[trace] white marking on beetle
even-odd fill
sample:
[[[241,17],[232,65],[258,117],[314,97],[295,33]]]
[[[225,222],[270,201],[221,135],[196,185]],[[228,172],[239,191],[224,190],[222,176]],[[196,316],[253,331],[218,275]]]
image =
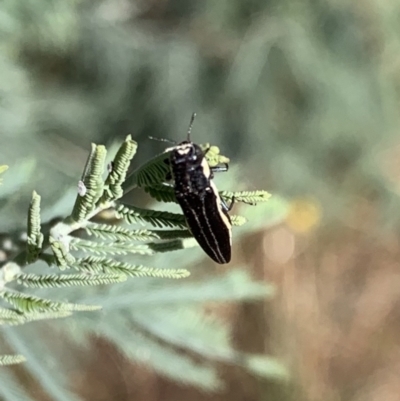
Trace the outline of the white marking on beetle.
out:
[[[229,233],[230,243],[232,246],[232,235],[231,230],[232,226],[230,221],[229,219],[223,210],[221,204],[221,199],[218,190],[215,185],[213,181],[210,181],[210,187],[214,193],[216,197],[216,199],[218,211],[225,225],[228,229]]]
[[[185,155],[189,153],[193,148],[193,144],[182,144],[184,145],[179,145],[175,148],[177,152],[181,155]]]
[[[207,161],[204,157],[201,163],[201,167],[203,171],[203,173],[206,177],[208,180],[211,176],[211,170],[209,165]]]

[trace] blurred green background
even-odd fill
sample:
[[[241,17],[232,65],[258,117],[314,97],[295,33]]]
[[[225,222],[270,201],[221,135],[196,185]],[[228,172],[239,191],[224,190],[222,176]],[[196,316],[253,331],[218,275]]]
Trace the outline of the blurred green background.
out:
[[[65,343],[56,340],[47,352],[32,345],[41,338],[40,329],[24,334],[38,360],[30,369],[36,372],[56,347],[63,359],[61,368],[56,357],[51,360],[54,379],[48,370],[34,379],[21,367],[13,371],[15,397],[1,393],[5,400],[17,399],[96,400],[354,400],[399,399],[398,369],[400,365],[399,317],[399,222],[400,138],[398,134],[400,74],[400,6],[397,1],[285,0],[95,0],[4,0],[0,5],[0,164],[10,165],[1,188],[0,230],[9,233],[25,227],[27,205],[33,189],[42,195],[45,220],[68,214],[91,141],[113,147],[130,133],[139,144],[136,166],[163,150],[164,144],[149,140],[148,136],[184,140],[191,112],[197,112],[192,138],[197,142],[216,144],[232,161],[232,178],[217,177],[221,189],[251,189],[262,188],[288,200],[288,215],[278,214],[275,220],[262,208],[252,212],[253,223],[237,245],[235,264],[246,267],[249,276],[236,278],[239,285],[250,277],[275,284],[278,293],[272,301],[247,302],[226,306],[207,304],[207,312],[227,326],[236,346],[247,351],[272,354],[285,363],[291,375],[285,383],[254,377],[232,367],[217,367],[226,387],[214,394],[199,376],[184,385],[175,382],[175,373],[168,374],[168,354],[160,363],[161,377],[143,364],[133,365],[110,344],[119,340],[99,329],[99,337],[85,337],[86,351],[80,356],[75,344],[80,342],[79,318],[73,317],[64,325],[76,325]],[[76,298],[83,300],[100,295],[81,292]],[[259,287],[249,283],[248,298]],[[166,263],[178,263],[179,256],[171,256]],[[22,388],[31,395],[17,393]]]

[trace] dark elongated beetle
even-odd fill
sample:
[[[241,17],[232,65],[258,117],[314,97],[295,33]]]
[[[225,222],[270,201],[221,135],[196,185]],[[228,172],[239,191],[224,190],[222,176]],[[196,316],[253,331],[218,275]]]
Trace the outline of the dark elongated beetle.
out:
[[[203,151],[200,146],[191,141],[190,136],[193,123],[196,113],[192,114],[186,140],[167,150],[171,151],[170,160],[172,175],[174,182],[174,190],[176,198],[182,210],[191,233],[208,256],[216,262],[222,264],[228,263],[231,259],[231,247],[232,243],[231,222],[228,212],[234,203],[229,206],[222,200],[213,181],[213,173],[217,171],[227,171],[229,165],[210,167],[205,156],[207,151]]]

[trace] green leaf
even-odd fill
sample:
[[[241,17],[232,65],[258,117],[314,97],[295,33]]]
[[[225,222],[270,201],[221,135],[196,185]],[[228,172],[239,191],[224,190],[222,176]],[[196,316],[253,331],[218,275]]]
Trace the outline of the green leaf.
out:
[[[152,185],[154,186],[148,187],[144,187],[145,192],[147,193],[153,198],[160,202],[172,202],[176,203],[177,202],[174,191],[173,187],[164,183],[165,184]]]
[[[243,357],[241,365],[251,372],[259,376],[267,378],[272,378],[281,380],[288,379],[289,375],[287,370],[282,363],[275,359],[269,356],[263,355],[249,355],[249,354]]]
[[[151,231],[143,229],[144,230],[130,230],[126,228],[116,225],[102,224],[90,223],[84,228],[89,235],[93,235],[94,237],[106,240],[113,241],[125,242],[130,241],[148,241],[159,238],[157,234]]]
[[[27,233],[28,237],[27,242],[27,262],[32,263],[37,259],[42,249],[43,242],[44,238],[41,232],[41,228],[40,205],[41,197],[34,191],[32,195],[32,199],[30,205],[28,213],[28,226]]]
[[[247,221],[247,219],[245,217],[237,215],[231,215],[230,217],[232,225],[235,226],[240,226],[244,225]]]
[[[124,193],[128,192],[132,189],[136,187],[151,187],[160,184],[166,180],[168,174],[170,174],[169,157],[169,153],[162,153],[147,162],[133,172],[127,179],[123,185]]]
[[[60,310],[58,311],[34,312],[35,313],[24,314],[25,322],[29,322],[43,320],[61,319],[72,316],[73,312],[70,310]],[[95,307],[95,309],[88,309],[91,310],[96,310],[99,308]]]
[[[61,275],[53,274],[46,275],[24,274],[19,274],[17,278],[18,283],[26,287],[36,288],[57,287],[80,286],[87,286],[100,285],[123,282],[128,278],[125,275],[109,274],[97,274],[93,275],[81,274],[65,274]]]
[[[160,269],[138,265],[132,265],[124,262],[114,261],[116,260],[100,257],[95,257],[91,256],[91,257],[84,258],[77,260],[75,267],[77,269],[94,273],[123,274],[132,277],[152,277],[163,278],[178,279],[187,277],[191,274],[185,269]]]
[[[54,256],[54,260],[57,266],[62,270],[66,269],[68,268],[70,264],[74,263],[75,259],[73,255],[71,254],[67,248],[70,245],[67,245],[63,242],[54,240],[54,238],[50,236],[49,240],[52,251]],[[68,237],[68,241],[70,240]]]
[[[26,361],[26,359],[24,356],[20,355],[0,355],[0,365],[2,366],[19,364]]]
[[[0,319],[16,319],[20,317],[21,315],[21,314],[15,311],[8,309],[4,308],[0,308]]]
[[[103,188],[104,186],[102,176],[104,169],[105,160],[107,152],[105,146],[92,144],[91,152],[87,160],[85,168],[82,175],[81,184],[83,189],[82,193],[78,193],[71,216],[74,221],[79,222],[83,221],[95,207],[103,192]]]
[[[24,323],[25,321],[24,315],[16,311],[10,309],[0,308],[0,325],[15,325]]]
[[[105,203],[114,200],[121,198],[123,195],[123,190],[122,186],[125,181],[126,177],[131,161],[134,156],[136,152],[137,147],[137,143],[131,139],[130,134],[123,143],[119,149],[111,165],[111,171],[108,176],[105,182],[105,189],[101,201]]]
[[[174,228],[172,227],[187,228],[185,217],[181,214],[161,211],[144,209],[129,205],[120,204],[117,208],[116,212],[118,217],[122,218],[130,224],[141,222],[149,223],[154,226],[160,228],[165,227]]]
[[[255,191],[237,191],[239,192],[221,191],[220,196],[224,199],[229,201],[233,199],[237,202],[242,202],[246,203],[255,204],[260,202],[264,202],[268,201],[271,196],[267,191],[261,190],[257,190]]]
[[[1,291],[0,296],[13,306],[18,310],[25,313],[30,313],[45,312],[49,311],[53,312],[62,311],[91,311],[100,309],[100,306],[88,305],[82,305],[70,303],[57,302],[37,297],[37,296],[17,292]]]
[[[95,254],[96,255],[123,255],[132,254],[149,255],[154,253],[151,248],[147,245],[141,244],[133,244],[129,242],[97,242],[84,240],[76,238],[70,243],[71,249]]]
[[[230,160],[229,158],[220,154],[220,149],[216,146],[210,146],[210,144],[203,144],[205,145],[200,145],[202,149],[207,151],[205,156],[208,163],[210,167],[214,167],[221,164],[229,164]]]

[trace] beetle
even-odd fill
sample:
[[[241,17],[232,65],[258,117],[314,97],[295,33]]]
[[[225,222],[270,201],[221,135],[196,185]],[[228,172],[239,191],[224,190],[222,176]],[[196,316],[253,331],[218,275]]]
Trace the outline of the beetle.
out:
[[[190,136],[192,127],[196,113],[192,114],[187,134],[187,139],[167,150],[171,151],[169,161],[174,182],[173,186],[175,195],[185,217],[189,229],[200,246],[211,259],[220,264],[228,263],[231,259],[232,232],[231,234],[232,223],[228,213],[233,206],[234,198],[229,206],[220,196],[216,186],[212,180],[215,172],[228,171],[228,164],[211,168],[206,159],[206,152],[199,146],[191,141]]]

